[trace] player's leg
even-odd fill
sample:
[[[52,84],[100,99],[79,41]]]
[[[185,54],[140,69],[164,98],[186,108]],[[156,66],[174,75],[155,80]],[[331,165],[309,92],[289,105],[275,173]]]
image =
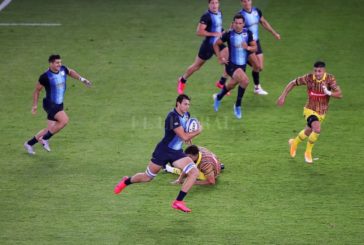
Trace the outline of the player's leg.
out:
[[[173,166],[178,167],[176,168],[182,169],[182,172],[187,175],[187,176],[178,195],[176,199],[172,204],[172,208],[178,209],[185,212],[190,212],[191,210],[185,206],[185,204],[183,200],[192,186],[193,186],[199,174],[199,172],[195,164],[191,158],[189,157],[184,157],[182,158],[177,160],[173,162]]]
[[[216,82],[215,85],[217,88],[222,89],[225,84],[228,77],[228,75],[224,67],[223,73],[219,81]],[[228,47],[222,45],[220,53],[221,55],[225,60],[229,60],[229,54]]]
[[[48,122],[48,129],[46,133],[43,136],[39,137],[39,140],[45,150],[50,151],[51,151],[48,140],[57,133],[67,125],[69,120],[68,116],[65,111],[62,110],[57,112],[54,116],[50,115]]]
[[[180,169],[173,167],[168,164],[166,165],[165,166],[165,171],[173,174],[180,175],[182,173]]]
[[[243,97],[246,89],[249,83],[249,80],[245,72],[244,73],[244,68],[239,68],[237,69],[236,69],[233,75],[233,79],[237,81],[238,81],[239,85],[238,89],[238,93],[236,101],[233,108],[234,110],[234,115],[239,119],[243,118],[242,117],[242,111],[241,106]]]
[[[314,115],[313,115],[308,118],[308,123],[309,123],[312,130],[308,137],[308,140],[305,153],[305,160],[307,163],[311,163],[313,162],[312,157],[312,149],[320,134],[321,126],[321,124],[318,117]]]
[[[39,142],[40,138],[44,136],[48,130],[48,127],[41,130],[32,138],[24,143],[24,147],[30,155],[34,155],[35,153],[34,149],[33,148],[34,145]]]
[[[223,98],[229,91],[235,87],[238,82],[236,80],[232,79],[231,79],[229,83],[224,85],[223,86],[220,92],[221,93],[214,94],[213,97],[214,103],[213,108],[214,106],[214,111],[217,112]],[[225,70],[227,74],[231,77],[232,77],[236,67],[232,64],[227,64],[229,65],[225,65]]]
[[[191,75],[202,67],[206,61],[206,60],[201,59],[199,56],[196,56],[194,63],[188,67],[186,71],[178,80],[177,90],[178,94],[183,94],[187,81],[187,80]]]
[[[249,55],[249,62],[252,64],[253,68],[252,75],[255,86],[254,87],[254,93],[260,95],[267,95],[268,93],[261,87],[260,80],[260,72],[263,70],[264,66],[264,57],[262,49],[259,41],[257,41],[257,44],[258,48],[256,53]]]
[[[291,139],[289,140],[290,150],[290,155],[293,159],[296,155],[296,152],[299,144],[302,142],[311,134],[312,130],[309,126],[307,126],[302,130],[301,130],[297,136],[293,139]]]
[[[115,186],[114,191],[115,194],[119,194],[124,188],[131,184],[138,183],[148,182],[152,180],[153,180],[154,176],[155,178],[162,167],[163,166],[154,163],[150,161],[145,172],[138,173],[131,177],[124,176],[120,182]]]

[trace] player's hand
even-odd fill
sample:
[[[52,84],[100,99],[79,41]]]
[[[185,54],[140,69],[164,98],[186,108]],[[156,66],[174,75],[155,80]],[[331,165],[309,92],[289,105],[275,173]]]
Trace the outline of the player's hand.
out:
[[[199,128],[198,129],[199,133],[201,133],[203,129],[203,128],[200,122],[199,123]]]
[[[279,106],[283,106],[285,102],[285,97],[281,96],[280,96],[277,101],[277,105]]]
[[[31,110],[31,112],[34,116],[37,112],[37,106],[33,106]]]
[[[224,57],[219,57],[219,63],[223,65],[224,64],[228,64],[228,60]]]
[[[278,40],[282,39],[281,38],[280,34],[278,33],[274,33],[274,37]]]
[[[325,85],[322,85],[322,88],[325,94],[329,96],[333,95],[331,94],[333,93],[329,90],[328,89]]]
[[[245,42],[243,42],[242,45],[243,49],[248,50],[248,46],[249,47],[247,43]]]
[[[181,182],[180,178],[177,179],[171,182],[171,184],[178,185],[178,184],[182,184],[182,180]]]
[[[85,79],[83,83],[88,87],[88,88],[92,86],[92,84],[89,80]]]
[[[221,37],[223,33],[221,32],[214,32],[213,35],[215,37],[221,38]]]

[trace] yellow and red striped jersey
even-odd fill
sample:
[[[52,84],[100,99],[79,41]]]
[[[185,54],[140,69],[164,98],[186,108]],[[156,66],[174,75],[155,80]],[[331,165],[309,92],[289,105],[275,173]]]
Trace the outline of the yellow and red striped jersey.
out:
[[[198,147],[200,152],[199,157],[196,163],[198,169],[206,176],[212,173],[213,173],[215,178],[217,178],[221,171],[221,167],[220,162],[216,155],[207,149],[203,147]]]
[[[303,76],[299,77],[295,80],[297,86],[303,85],[307,85],[307,90],[308,98],[305,107],[314,111],[321,115],[325,115],[328,109],[329,105],[330,96],[326,95],[323,90],[322,86],[325,85],[328,90],[335,91],[338,86],[335,78],[332,74],[325,73],[322,79],[320,80],[317,79],[314,74],[310,73]]]

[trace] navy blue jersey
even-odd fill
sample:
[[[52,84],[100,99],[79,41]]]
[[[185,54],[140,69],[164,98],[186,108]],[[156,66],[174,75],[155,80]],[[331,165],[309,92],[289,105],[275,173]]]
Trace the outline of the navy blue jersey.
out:
[[[253,7],[250,13],[243,9],[239,12],[244,17],[245,21],[245,27],[249,29],[252,32],[254,41],[259,40],[259,32],[258,32],[260,20],[262,16],[262,13],[260,9]]]
[[[160,143],[172,149],[177,150],[181,150],[182,148],[183,140],[177,136],[173,129],[175,129],[181,126],[185,129],[187,121],[190,117],[189,111],[188,113],[187,111],[184,115],[180,115],[174,108],[172,111],[170,111],[165,120],[165,135],[163,139],[162,139]]]
[[[216,13],[214,13],[209,10],[208,10],[201,16],[200,20],[200,24],[202,24],[206,25],[206,29],[205,30],[209,32],[221,32],[223,31],[222,22],[222,15],[221,11],[219,11]],[[209,44],[213,45],[218,38],[216,37],[206,37],[204,41],[204,42],[208,42]]]
[[[243,32],[239,33],[235,32],[232,28],[229,32],[224,33],[222,37],[221,38],[222,41],[228,43],[229,55],[229,61],[235,65],[245,65],[247,64],[248,56],[248,51],[244,49],[242,45],[244,42],[248,44],[252,41],[253,41],[253,37],[251,32],[247,29],[245,28],[244,27],[242,31]]]
[[[69,74],[69,70],[65,66],[61,66],[60,70],[57,74],[53,72],[49,69],[39,77],[39,83],[45,87],[46,93],[46,100],[56,104],[62,104],[64,99],[64,95],[66,90],[66,85],[67,75]]]

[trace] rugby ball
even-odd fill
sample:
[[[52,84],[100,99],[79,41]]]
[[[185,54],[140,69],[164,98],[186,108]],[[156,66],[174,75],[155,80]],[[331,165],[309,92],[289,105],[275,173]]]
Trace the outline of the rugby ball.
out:
[[[185,131],[186,132],[194,132],[198,130],[199,128],[199,123],[197,119],[195,118],[191,118],[189,119],[188,120],[186,124]]]

